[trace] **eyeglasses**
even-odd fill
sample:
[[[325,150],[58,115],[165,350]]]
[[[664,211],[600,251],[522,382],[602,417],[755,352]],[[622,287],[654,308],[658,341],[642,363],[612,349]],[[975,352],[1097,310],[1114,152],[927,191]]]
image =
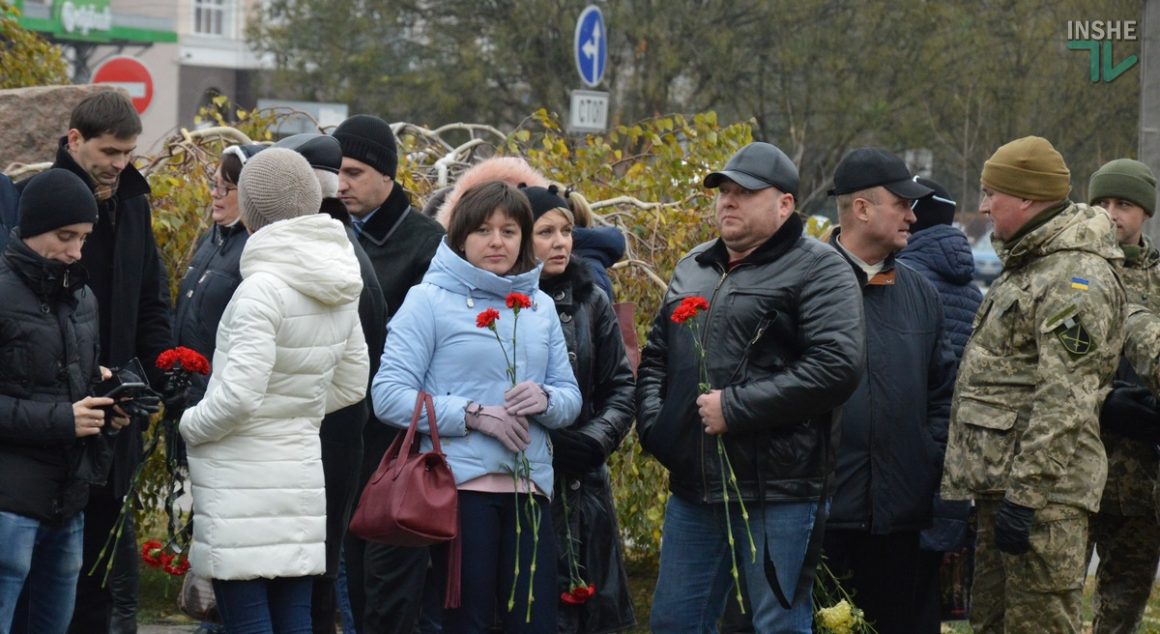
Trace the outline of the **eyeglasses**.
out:
[[[212,197],[224,197],[233,192],[237,191],[237,187],[233,185],[222,183],[214,183],[211,188],[210,192]]]

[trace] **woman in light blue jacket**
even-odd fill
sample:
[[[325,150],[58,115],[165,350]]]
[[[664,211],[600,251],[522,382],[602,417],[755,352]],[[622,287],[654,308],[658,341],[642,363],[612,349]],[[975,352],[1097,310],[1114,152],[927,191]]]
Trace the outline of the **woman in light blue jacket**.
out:
[[[549,510],[553,481],[551,448],[546,429],[564,428],[574,420],[580,409],[580,394],[571,368],[562,331],[551,298],[538,289],[540,269],[534,257],[531,207],[523,194],[505,183],[489,182],[466,191],[451,212],[447,236],[439,248],[422,283],[414,287],[390,323],[382,363],[371,388],[377,417],[388,424],[406,428],[420,389],[434,396],[437,431],[459,488],[462,590],[460,607],[443,612],[444,632],[484,632],[491,625],[496,604],[501,605],[505,632],[544,632],[556,629],[555,545]],[[516,313],[509,306],[513,292],[530,298],[531,306]],[[481,315],[490,309],[498,313],[493,330],[479,325]],[[536,561],[530,610],[528,585],[533,555]],[[520,478],[513,477],[521,451],[527,462]],[[542,519],[535,532],[529,519],[534,505]],[[445,562],[445,549],[435,549],[436,564]],[[430,433],[425,416],[418,430]],[[509,361],[516,369],[514,380],[508,375]],[[521,530],[517,545],[517,521]],[[440,574],[447,566],[436,565]]]

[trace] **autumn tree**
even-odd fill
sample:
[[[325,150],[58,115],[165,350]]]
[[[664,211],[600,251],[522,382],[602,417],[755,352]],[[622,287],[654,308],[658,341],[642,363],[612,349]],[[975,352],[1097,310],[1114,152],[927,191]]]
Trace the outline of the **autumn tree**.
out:
[[[16,8],[4,0],[0,0],[0,89],[16,88],[30,86],[69,83],[68,68],[58,47],[45,41],[34,33],[22,27],[18,22],[19,12]]]

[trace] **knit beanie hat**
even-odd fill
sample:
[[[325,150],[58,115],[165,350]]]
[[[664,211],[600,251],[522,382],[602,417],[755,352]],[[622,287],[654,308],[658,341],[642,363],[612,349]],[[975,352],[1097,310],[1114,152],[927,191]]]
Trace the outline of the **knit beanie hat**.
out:
[[[35,176],[28,182],[19,200],[19,225],[21,238],[28,238],[69,225],[83,223],[96,223],[98,219],[98,207],[93,192],[84,180],[69,170],[54,168]]]
[[[1155,213],[1157,179],[1148,166],[1138,161],[1130,159],[1118,159],[1109,162],[1102,166],[1091,176],[1089,184],[1089,200],[1093,205],[1096,201],[1106,198],[1117,198],[1126,200],[1142,207],[1149,217]]]
[[[238,196],[241,220],[252,233],[267,225],[278,221],[318,213],[322,199],[318,180],[306,159],[297,152],[282,148],[269,148],[256,155],[247,162],[239,177]]]
[[[1027,136],[1008,143],[999,148],[984,164],[981,181],[984,186],[1009,195],[1029,200],[1052,201],[1065,199],[1070,191],[1070,173],[1062,157],[1049,141],[1041,137]]]
[[[916,176],[913,179],[918,183],[933,190],[934,194],[926,198],[915,200],[912,208],[916,216],[916,222],[910,225],[910,230],[912,234],[937,225],[951,225],[954,221],[956,203],[942,185],[932,180]]]
[[[520,191],[526,195],[529,200],[533,214],[533,221],[537,220],[546,213],[553,210],[563,208],[566,212],[569,208],[567,202],[559,195],[557,185],[551,185],[547,188],[541,187],[520,187]]]
[[[397,148],[395,138],[388,123],[378,117],[360,114],[347,119],[336,128],[332,135],[341,143],[342,155],[365,163],[394,180],[396,176],[397,166]]]

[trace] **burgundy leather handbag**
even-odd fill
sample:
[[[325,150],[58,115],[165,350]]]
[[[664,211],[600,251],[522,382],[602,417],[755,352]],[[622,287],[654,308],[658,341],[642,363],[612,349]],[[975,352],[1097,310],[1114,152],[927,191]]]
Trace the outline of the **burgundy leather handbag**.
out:
[[[349,527],[351,534],[363,540],[410,547],[426,546],[450,541],[457,536],[459,527],[457,490],[454,476],[441,450],[432,398],[426,392],[419,392],[413,415],[406,433],[398,435],[387,451],[363,491]],[[420,453],[416,425],[425,406],[432,444],[432,452]]]

